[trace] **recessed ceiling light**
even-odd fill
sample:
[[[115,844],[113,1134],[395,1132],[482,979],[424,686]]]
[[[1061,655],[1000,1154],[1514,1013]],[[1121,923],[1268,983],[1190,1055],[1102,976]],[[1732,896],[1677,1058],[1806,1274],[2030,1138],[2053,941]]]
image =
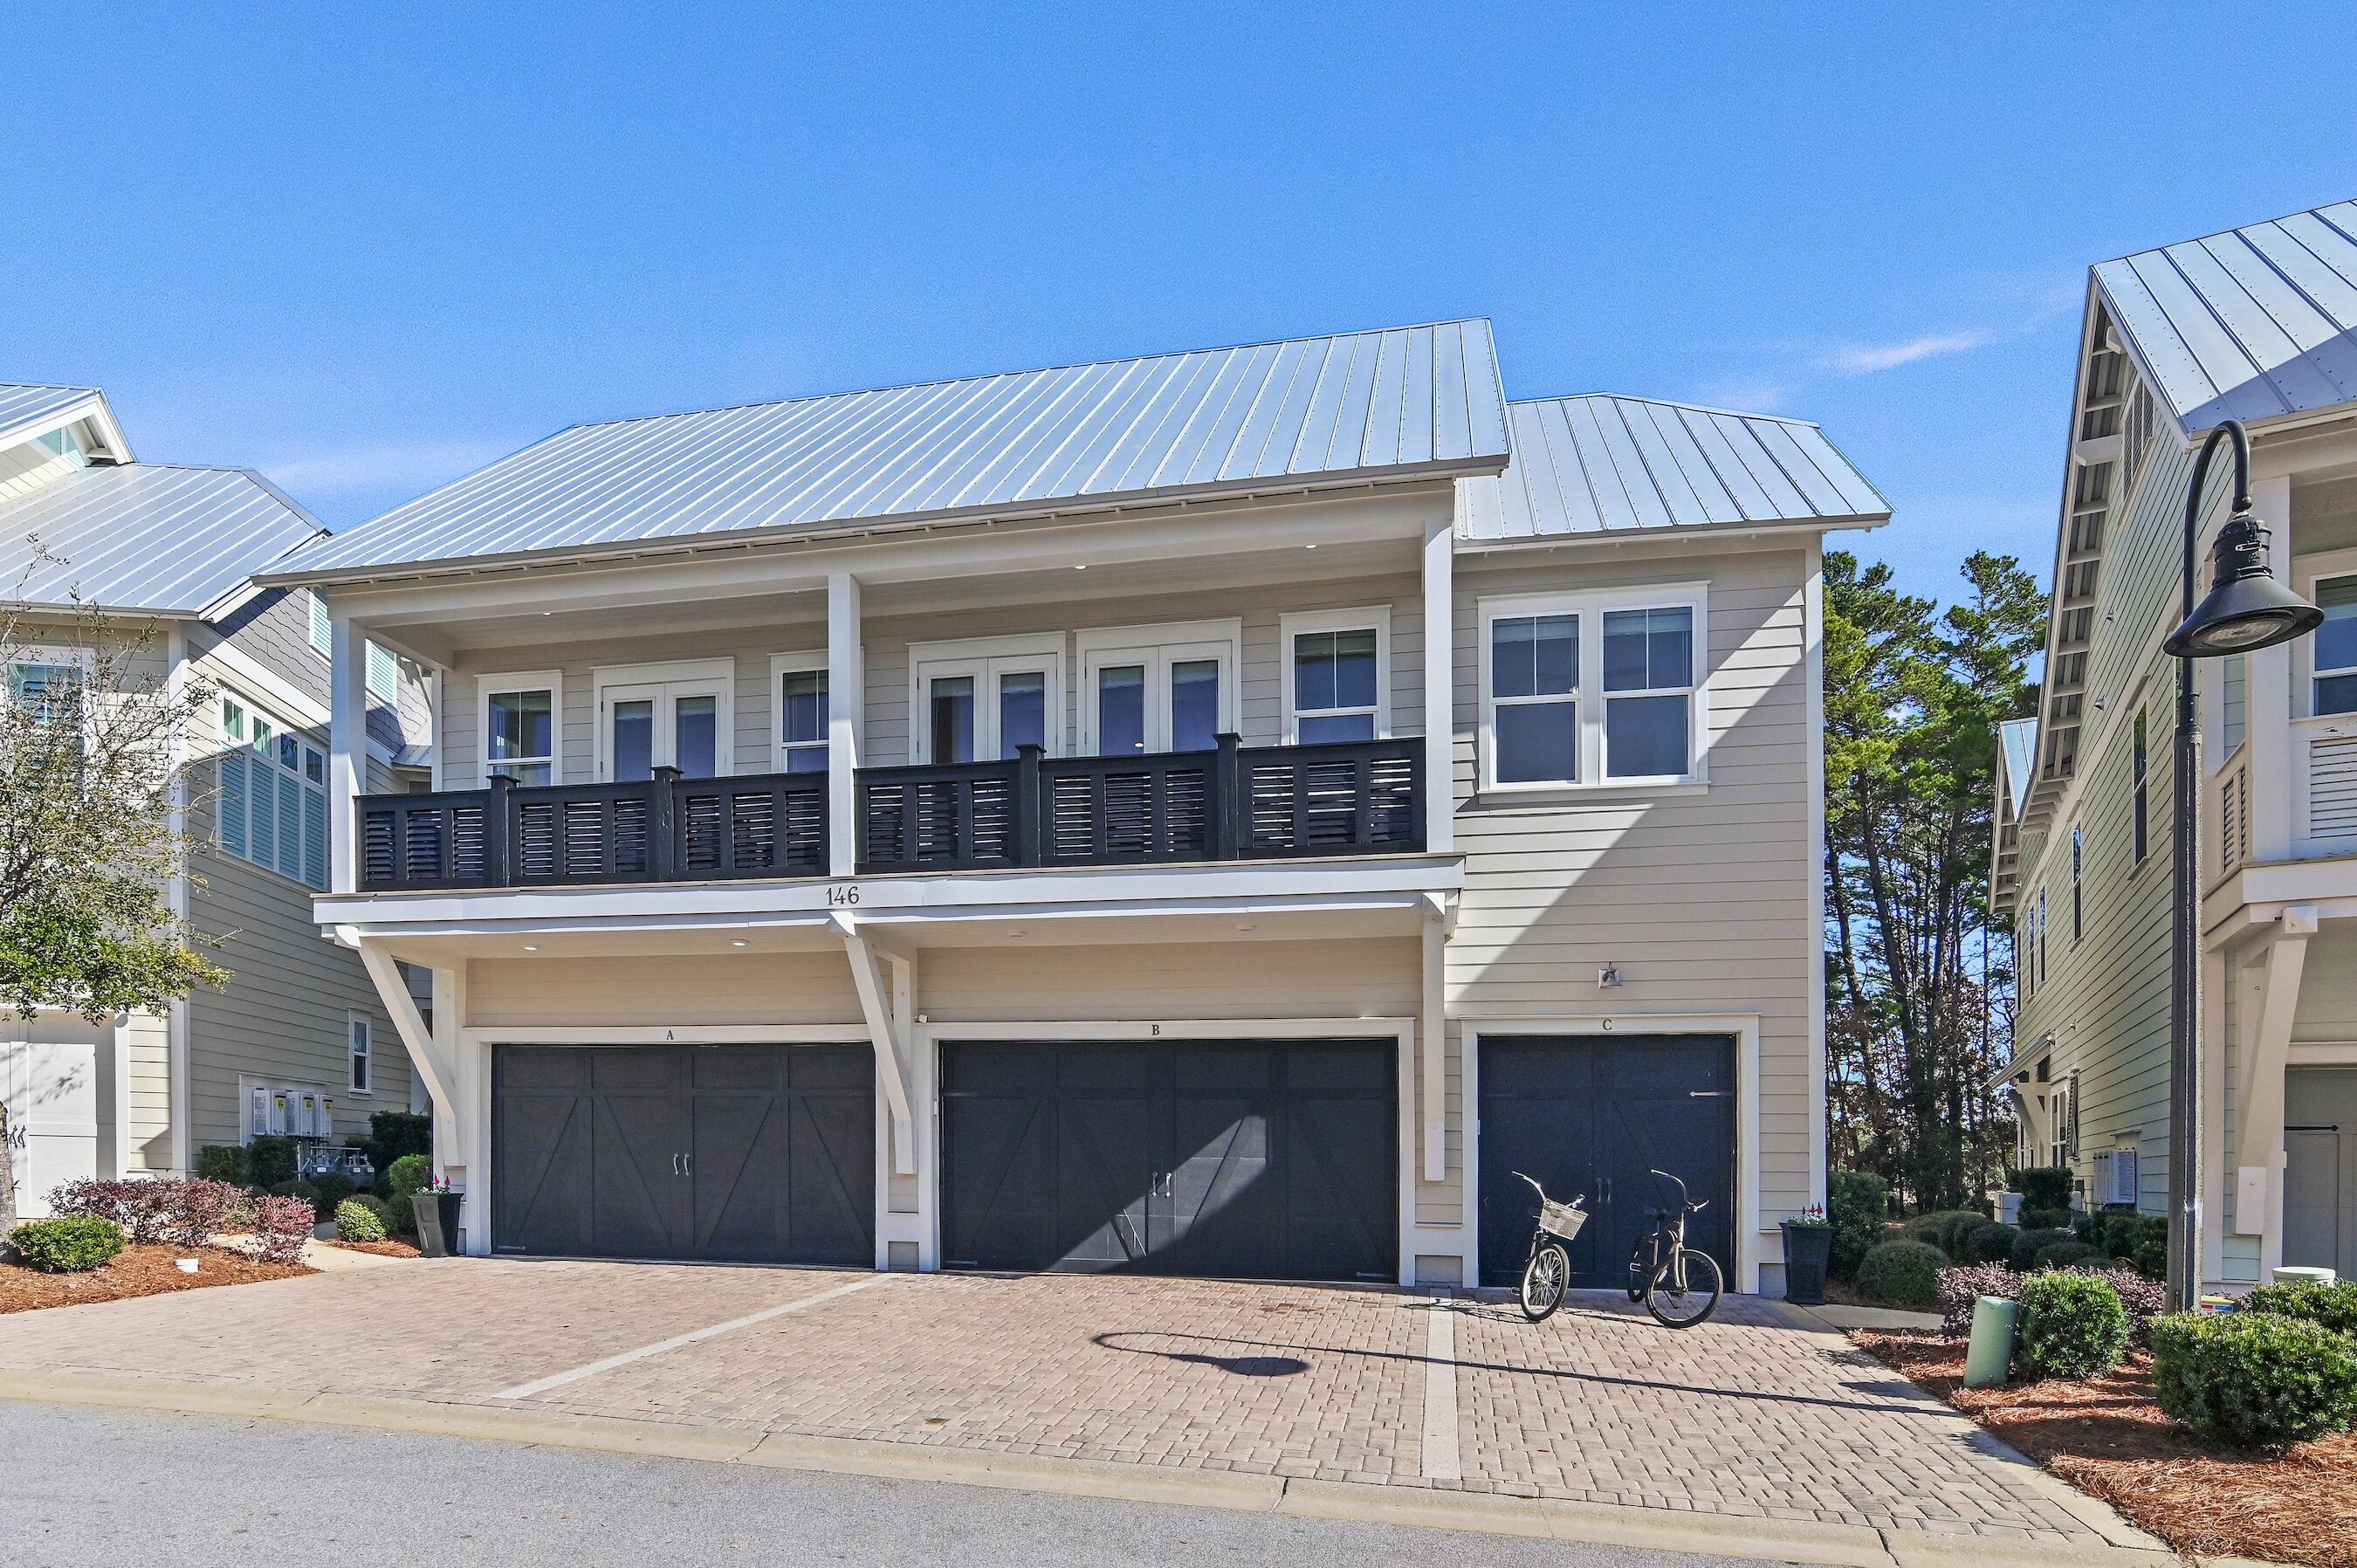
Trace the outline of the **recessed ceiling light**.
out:
[[[1236,929],[1241,932],[1250,932],[1257,929],[1254,923],[1241,923]]]
[[[748,942],[743,940],[734,940],[731,946],[741,949],[748,946]]]
[[[540,950],[535,944],[523,944],[523,950],[530,952],[534,952]]]
[[[1084,564],[1079,564],[1074,565],[1074,571],[1085,571],[1088,566]]]
[[[1007,933],[1010,940],[1022,940],[1027,936],[1027,932],[1020,930],[1015,930]]]
[[[1311,550],[1318,548],[1318,544],[1314,542],[1305,544],[1305,549]]]

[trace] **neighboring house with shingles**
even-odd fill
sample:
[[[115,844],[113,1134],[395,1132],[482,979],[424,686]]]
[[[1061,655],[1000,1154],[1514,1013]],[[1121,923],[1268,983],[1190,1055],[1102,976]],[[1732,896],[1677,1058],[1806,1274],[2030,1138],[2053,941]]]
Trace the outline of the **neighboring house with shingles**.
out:
[[[23,1209],[38,1214],[51,1187],[71,1177],[189,1170],[201,1145],[239,1143],[259,1131],[347,1141],[363,1133],[371,1110],[412,1108],[412,1071],[359,960],[318,933],[308,902],[328,883],[327,701],[330,682],[322,621],[311,594],[253,585],[250,575],[325,534],[316,521],[259,475],[242,469],[137,462],[103,394],[93,389],[0,383],[0,593],[21,607],[26,632],[8,674],[12,700],[28,700],[48,682],[72,680],[81,607],[98,608],[127,638],[153,630],[143,680],[177,686],[196,682],[215,694],[182,742],[188,825],[199,844],[169,897],[203,931],[228,939],[214,956],[234,977],[222,992],[201,989],[160,1015],[130,1014],[96,1026],[70,1013],[0,1017],[0,1093],[5,1093]],[[405,737],[427,733],[424,688],[386,652],[370,668],[365,766],[378,789],[424,778],[424,752]],[[38,640],[46,615],[54,617],[56,645]]]
[[[2357,1272],[2357,203],[2342,203],[2098,264],[2091,273],[2075,373],[2041,709],[2029,729],[2007,725],[1996,796],[1996,906],[2015,925],[2020,993],[2014,1058],[1999,1075],[2016,1100],[2024,1160],[2072,1166],[2086,1207],[2125,1202],[2158,1214],[2169,1206],[2169,962],[2175,668],[2159,645],[2179,619],[2183,505],[2199,442],[2225,417],[2250,428],[2255,512],[2271,532],[2276,575],[2327,610],[2319,632],[2287,646],[2197,664],[2201,728],[2205,1283],[2246,1285],[2287,1261]],[[2211,469],[2201,553],[2226,514],[2232,466],[2222,450]]]
[[[324,591],[339,650],[375,638],[437,681],[439,792],[377,794],[358,765],[359,682],[338,682],[331,801],[343,847],[317,918],[367,957],[434,1096],[441,1170],[462,1190],[468,1251],[808,1262],[893,1268],[1066,1269],[1449,1283],[1517,1276],[1530,1232],[1523,1169],[1596,1208],[1573,1261],[1578,1283],[1619,1284],[1663,1166],[1708,1201],[1695,1231],[1744,1290],[1780,1280],[1779,1219],[1824,1197],[1820,540],[1888,518],[1882,499],[1810,424],[1606,395],[1507,403],[1486,322],[1475,320],[1000,375],[574,427],[278,565],[264,581]],[[432,971],[432,1018],[412,1013],[395,962]]]

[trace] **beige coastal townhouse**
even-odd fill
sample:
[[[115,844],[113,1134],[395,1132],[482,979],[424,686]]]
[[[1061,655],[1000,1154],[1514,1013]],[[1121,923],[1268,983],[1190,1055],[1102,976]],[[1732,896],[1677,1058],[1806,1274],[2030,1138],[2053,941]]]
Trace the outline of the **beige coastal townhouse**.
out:
[[[2198,442],[2224,418],[2243,420],[2254,439],[2254,510],[2270,532],[2276,575],[2326,609],[2323,628],[2291,645],[2199,664],[2204,1086],[2204,1281],[2212,1289],[2250,1285],[2287,1262],[2357,1273],[2357,203],[2345,202],[2101,263],[2089,279],[2068,436],[2045,688],[2038,717],[2007,726],[1996,801],[1996,901],[2016,925],[2020,993],[2015,1058],[2000,1072],[2019,1113],[2025,1160],[2073,1167],[2086,1208],[2125,1202],[2158,1214],[2169,1208],[2169,965],[2174,673],[2159,645],[2179,619],[2183,506]],[[2212,469],[2205,528],[2223,522],[2232,467],[2222,451]]]
[[[339,851],[317,918],[366,960],[428,1086],[469,1252],[811,1262],[897,1269],[1081,1270],[1445,1283],[1518,1276],[1532,1208],[1515,1169],[1596,1206],[1575,1262],[1580,1283],[1618,1284],[1663,1167],[1707,1202],[1695,1232],[1746,1291],[1780,1283],[1778,1220],[1824,1195],[1819,561],[1824,532],[1885,521],[1885,503],[1812,424],[1609,395],[1507,403],[1486,321],[1463,320],[576,426],[270,569],[264,582],[324,592],[339,656],[329,779]],[[418,662],[438,685],[436,792],[383,794],[363,776],[358,665],[339,655],[371,639]],[[412,1011],[396,963],[431,971],[431,1019]]]
[[[76,606],[97,607],[126,636],[154,630],[149,681],[211,690],[207,710],[183,740],[188,823],[200,844],[169,897],[202,930],[229,939],[215,956],[234,976],[223,992],[201,990],[161,1015],[126,1015],[95,1027],[75,1015],[0,1015],[0,1092],[6,1100],[21,1211],[38,1215],[56,1184],[78,1177],[189,1171],[198,1148],[268,1132],[328,1142],[363,1135],[371,1110],[411,1108],[414,1087],[407,1058],[358,956],[321,939],[310,912],[311,894],[328,886],[326,624],[311,594],[255,587],[250,575],[324,535],[321,525],[262,477],[245,469],[139,463],[103,394],[96,389],[0,382],[0,592],[22,608],[29,630],[7,670],[11,701],[73,682],[82,629]],[[366,657],[366,742],[359,756],[374,788],[394,789],[424,755],[406,736],[426,733],[423,687],[389,650]],[[37,640],[47,612],[55,614],[56,644]]]

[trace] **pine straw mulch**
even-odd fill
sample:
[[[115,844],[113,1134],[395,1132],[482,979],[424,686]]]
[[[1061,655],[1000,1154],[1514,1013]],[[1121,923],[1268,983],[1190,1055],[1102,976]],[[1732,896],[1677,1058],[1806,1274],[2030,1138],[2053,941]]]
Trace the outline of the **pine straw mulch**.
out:
[[[234,1251],[210,1247],[188,1249],[156,1243],[129,1244],[115,1259],[95,1270],[72,1273],[47,1273],[16,1262],[0,1262],[0,1314],[290,1277],[316,1273],[306,1265],[263,1262]],[[195,1273],[183,1273],[175,1267],[175,1259],[195,1257],[200,1265]]]
[[[2056,1380],[1981,1391],[1963,1388],[1964,1342],[1921,1331],[1854,1330],[1850,1338],[1913,1382],[1967,1413],[2066,1482],[2099,1498],[2179,1552],[2246,1557],[2323,1568],[2357,1568],[2357,1434],[2344,1434],[2303,1444],[2278,1455],[2247,1454],[2205,1444],[2166,1415],[2155,1402],[2148,1355],[2139,1351],[2112,1375],[2082,1382]]]
[[[420,1250],[413,1243],[393,1240],[369,1242],[335,1239],[322,1241],[322,1245],[393,1258],[411,1259],[422,1256]]]

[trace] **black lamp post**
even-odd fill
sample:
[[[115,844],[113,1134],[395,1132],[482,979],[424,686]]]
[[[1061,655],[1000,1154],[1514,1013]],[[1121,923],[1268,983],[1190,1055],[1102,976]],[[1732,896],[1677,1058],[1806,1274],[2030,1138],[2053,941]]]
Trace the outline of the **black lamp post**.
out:
[[[2179,660],[2174,743],[2174,823],[2171,968],[2169,1283],[2173,1306],[2188,1310],[2198,1303],[2201,1275],[2201,932],[2197,868],[2200,845],[2193,660],[2257,650],[2305,635],[2323,621],[2323,611],[2276,581],[2268,565],[2267,532],[2251,513],[2248,438],[2241,423],[2229,419],[2212,430],[2201,447],[2189,484],[2184,514],[2181,625],[2165,640],[2164,651]],[[2212,457],[2222,438],[2231,438],[2234,461],[2233,510],[2212,550],[2212,589],[2197,607],[2194,600],[2200,498]]]

